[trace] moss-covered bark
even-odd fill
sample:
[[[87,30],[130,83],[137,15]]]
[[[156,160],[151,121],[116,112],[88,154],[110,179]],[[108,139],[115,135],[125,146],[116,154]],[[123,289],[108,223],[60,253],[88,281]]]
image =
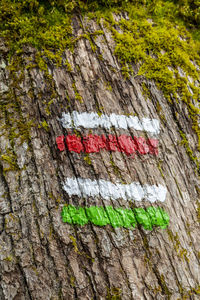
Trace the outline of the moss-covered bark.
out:
[[[10,22],[6,30],[5,23],[1,23],[5,35],[1,43],[0,72],[0,93],[0,249],[0,299],[154,299],[199,299],[200,252],[199,227],[199,131],[198,66],[199,58],[198,41],[193,41],[190,33],[172,18],[173,5],[168,3],[151,12],[149,8],[140,6],[140,1],[122,4],[124,11],[120,12],[119,2],[104,8],[97,3],[80,1],[79,8],[72,5],[69,11],[64,1],[53,7],[45,1],[39,4],[36,0],[31,9],[22,7],[22,1],[6,1],[14,8],[8,12],[3,1],[3,21],[14,18],[17,24]],[[79,207],[98,206],[105,207],[104,201],[99,197],[86,199],[69,195],[63,190],[62,183],[66,177],[77,177],[108,180],[125,184],[135,181],[145,184],[164,184],[167,188],[166,202],[154,204],[167,212],[170,218],[169,229],[154,228],[148,231],[140,226],[133,228],[113,228],[109,225],[99,227],[91,223],[82,226],[62,223],[61,210],[67,204]],[[124,129],[64,129],[59,120],[63,112],[71,112],[75,110],[108,114],[113,113],[160,119],[159,156],[141,156],[129,157],[119,152],[80,153],[60,152],[56,145],[56,137],[72,133],[82,137],[88,134],[106,135],[110,133],[118,135],[127,134]],[[149,201],[126,203],[122,197],[115,205],[110,199],[109,206],[129,208],[149,208]],[[148,134],[130,129],[128,134],[148,138]],[[42,21],[33,33],[38,20]],[[43,26],[43,36],[38,35]],[[26,6],[34,2],[26,0]]]

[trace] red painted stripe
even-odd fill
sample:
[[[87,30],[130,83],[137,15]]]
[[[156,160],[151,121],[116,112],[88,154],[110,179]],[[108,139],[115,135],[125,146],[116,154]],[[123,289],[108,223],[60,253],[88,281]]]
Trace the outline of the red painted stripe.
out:
[[[70,152],[73,151],[79,153],[82,151],[84,151],[84,149],[81,139],[81,137],[77,137],[76,135],[70,135],[66,136],[66,142],[68,149]]]
[[[66,141],[67,148],[70,152],[72,151],[78,153],[82,152],[91,153],[96,153],[103,149],[116,152],[116,151],[123,152],[127,155],[133,155],[137,152],[142,155],[148,154],[158,155],[158,139],[147,139],[147,140],[143,137],[134,137],[133,140],[131,136],[123,135],[117,137],[113,135],[108,135],[107,139],[104,135],[99,136],[90,134],[90,135],[86,136],[82,138],[75,135],[67,135],[65,139],[63,135],[56,138],[56,142],[59,150],[62,151],[66,149],[65,142]]]
[[[65,150],[64,138],[64,134],[63,136],[60,136],[56,138],[56,141],[58,149],[61,151]]]

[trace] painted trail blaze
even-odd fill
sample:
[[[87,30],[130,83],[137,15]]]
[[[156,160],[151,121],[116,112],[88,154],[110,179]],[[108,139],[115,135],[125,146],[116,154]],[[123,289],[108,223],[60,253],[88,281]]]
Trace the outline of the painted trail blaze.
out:
[[[88,179],[77,177],[79,178],[74,178],[68,177],[63,183],[63,188],[69,196],[90,197],[99,197],[105,200],[105,201],[110,199],[115,200],[122,198],[127,201],[140,201],[144,200],[148,201],[152,203],[157,201],[164,202],[166,197],[167,191],[166,187],[161,185],[142,185],[138,182],[133,182],[129,184],[112,183],[111,181],[101,180],[103,179],[95,180]]]
[[[90,129],[99,127],[108,129],[112,127],[119,129],[125,129],[132,128],[136,130],[148,132],[152,134],[159,134],[160,130],[160,125],[159,120],[155,119],[143,118],[139,119],[137,116],[133,116],[119,115],[113,113],[109,115],[103,114],[100,116],[94,112],[89,113],[85,112],[80,113],[76,111],[71,112],[73,113],[63,113],[60,120],[63,127],[67,129],[68,128],[79,128],[81,127],[86,128],[90,128]]]
[[[77,207],[70,205],[63,206],[62,213],[61,212],[63,222],[71,224],[75,224],[83,226],[89,223],[99,226],[111,225],[113,227],[117,227],[134,228],[138,225],[142,225],[144,229],[148,230],[152,230],[153,226],[158,226],[164,229],[168,226],[169,222],[169,216],[164,210],[159,207],[149,207],[145,209],[141,208],[128,209],[120,208],[115,208],[115,210],[112,206],[100,207],[95,206],[85,207]]]
[[[61,213],[63,222],[70,224],[85,225],[89,223],[99,226],[111,225],[113,227],[135,228],[137,224],[147,230],[151,230],[155,225],[165,229],[169,223],[169,217],[167,213],[159,207],[137,208],[132,209],[124,208],[114,208],[111,206],[100,207],[96,206],[84,207],[78,207],[71,205],[65,205]],[[166,197],[167,191],[166,187],[160,184],[156,185],[140,184],[140,182],[133,182],[129,184],[124,184],[114,183],[102,179],[92,180],[89,178],[71,178],[67,177],[63,183],[63,190],[70,196],[77,196],[81,198],[86,198],[90,197],[94,199],[94,204],[96,197],[103,199],[104,201],[113,200],[122,199],[126,201],[148,201],[152,203],[159,201],[164,202]],[[92,134],[80,137],[73,134],[69,134],[65,136],[63,135],[56,138],[57,147],[61,152],[66,149],[70,152],[81,153],[81,152],[90,153],[97,153],[103,150],[114,152],[121,152],[133,157],[136,154],[144,155],[148,154],[158,156],[158,138],[133,137],[129,135],[116,135],[108,134],[108,136]],[[109,115],[103,114],[100,116],[96,113],[79,112],[74,111],[71,113],[63,113],[60,120],[62,125],[65,129],[92,129],[100,127],[107,130],[113,128],[127,130],[131,128],[145,132],[149,132],[151,136],[159,134],[160,130],[160,124],[158,120],[154,119],[144,118],[140,119],[136,116],[117,115],[113,113]]]
[[[68,151],[73,152],[79,153],[83,152],[90,153],[95,153],[100,152],[101,149],[104,149],[108,151],[116,152],[116,151],[125,153],[127,155],[134,155],[138,153],[141,155],[150,154],[158,156],[158,139],[146,139],[143,137],[134,137],[134,140],[131,136],[123,135],[117,136],[109,134],[107,138],[103,135],[99,136],[100,135],[93,135],[91,134],[82,138],[77,136],[74,134],[72,135],[67,135],[66,137],[60,136],[56,138],[57,147],[61,151],[65,150],[67,145]]]

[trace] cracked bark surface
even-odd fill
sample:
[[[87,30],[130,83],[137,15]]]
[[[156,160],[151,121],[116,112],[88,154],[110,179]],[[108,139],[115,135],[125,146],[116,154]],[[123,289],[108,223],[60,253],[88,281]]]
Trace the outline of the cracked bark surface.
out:
[[[193,291],[199,287],[200,275],[200,249],[199,226],[197,219],[197,207],[199,178],[193,162],[189,158],[184,147],[180,144],[181,138],[179,131],[183,129],[196,152],[197,139],[192,130],[185,105],[181,103],[168,103],[154,83],[146,80],[142,77],[131,77],[127,80],[122,76],[119,63],[114,55],[114,42],[108,30],[92,21],[73,18],[73,34],[77,37],[84,33],[84,28],[91,32],[100,29],[104,31],[104,35],[97,36],[93,43],[98,47],[94,53],[88,39],[80,38],[77,42],[73,53],[66,50],[61,67],[50,65],[48,71],[52,79],[37,67],[26,68],[30,56],[34,62],[35,49],[26,49],[23,59],[23,70],[16,72],[14,78],[13,71],[9,70],[6,49],[1,46],[1,102],[6,108],[1,110],[0,119],[0,251],[0,299],[43,299],[126,299],[182,299],[185,294],[190,299],[198,299],[198,295]],[[150,232],[137,227],[133,230],[123,228],[99,227],[90,224],[82,227],[62,223],[60,212],[65,203],[76,205],[104,205],[103,199],[81,199],[75,196],[70,198],[62,189],[62,183],[66,177],[79,177],[129,183],[136,180],[143,184],[163,184],[168,188],[167,197],[162,206],[170,215],[170,224],[167,230],[155,228]],[[159,156],[138,156],[131,158],[119,152],[111,153],[104,151],[87,155],[57,150],[56,137],[71,132],[62,128],[59,119],[63,112],[79,111],[124,114],[136,114],[140,117],[159,118],[158,103],[164,116],[161,122],[161,131],[159,135]],[[93,129],[92,134],[128,134],[124,129],[107,131],[101,128]],[[142,91],[143,81],[149,86],[150,96],[146,99]],[[23,126],[29,129],[29,136],[22,141]],[[128,205],[121,198],[116,204],[108,203],[119,207]],[[146,200],[135,205],[143,207],[150,206]],[[73,69],[69,72],[64,63],[67,59]],[[83,129],[79,132],[84,135],[91,134],[91,130]],[[139,136],[138,132],[130,129],[129,134]],[[21,77],[18,84],[15,79]],[[53,99],[52,104],[47,103]]]

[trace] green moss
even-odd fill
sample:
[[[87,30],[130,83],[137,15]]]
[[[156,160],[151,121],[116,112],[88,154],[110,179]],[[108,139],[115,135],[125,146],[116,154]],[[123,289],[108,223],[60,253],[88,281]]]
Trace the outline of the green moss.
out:
[[[3,260],[10,262],[14,259],[13,258],[10,254],[10,256],[8,256]]]
[[[162,177],[165,178],[162,168],[162,162],[164,161],[158,160],[157,162],[157,166],[159,170]]]
[[[48,132],[49,130],[49,126],[46,121],[45,119],[44,121],[40,123],[42,124],[38,126],[38,128],[42,128],[42,127]]]
[[[125,20],[123,19],[117,24],[124,33],[120,33],[112,27],[111,29],[115,40],[117,44],[115,49],[115,53],[121,62],[122,66],[127,68],[127,64],[136,63],[140,63],[140,67],[137,76],[143,76],[150,80],[154,80],[159,88],[162,90],[165,96],[169,101],[181,99],[188,106],[188,115],[191,119],[193,123],[193,127],[200,138],[199,131],[197,127],[197,114],[199,113],[199,109],[192,104],[191,99],[197,100],[197,88],[192,85],[190,87],[190,91],[188,88],[189,82],[186,76],[190,76],[194,80],[198,80],[199,73],[192,63],[192,61],[200,62],[198,52],[198,43],[194,43],[187,31],[182,27],[174,24],[165,19],[155,18],[153,25],[146,20],[151,17],[148,12],[140,7],[136,12],[133,7],[129,5],[129,14],[130,20]],[[181,77],[177,68],[181,68],[185,74],[185,76]]]
[[[174,176],[174,179],[177,187],[180,195],[182,199],[184,199],[183,196],[182,191],[181,193],[181,189],[176,178],[176,176]]]
[[[165,281],[164,275],[159,273],[157,269],[158,282],[159,281],[161,287],[163,292],[166,296],[166,299],[170,299],[172,294],[169,289]]]
[[[8,167],[4,167],[3,171],[5,172],[10,171],[14,171],[19,170],[19,167],[17,163],[17,158],[14,152],[11,151],[7,149],[7,150],[6,154],[4,154],[0,155],[0,160],[4,161],[5,162],[10,166]]]
[[[142,92],[146,100],[149,98],[150,99],[151,94],[146,83],[144,81],[142,84]]]
[[[91,159],[90,158],[89,153],[86,153],[83,159],[84,159],[85,162],[89,165],[93,164],[92,163]]]
[[[166,123],[166,119],[163,111],[161,106],[159,102],[157,101],[156,105],[156,109],[162,123],[165,124]]]
[[[81,253],[78,248],[76,238],[71,235],[69,237],[71,240],[74,247],[75,252],[79,254],[81,254]]]
[[[81,103],[83,103],[82,97],[79,93],[76,86],[75,81],[72,85],[75,95],[75,99],[79,101]]]
[[[95,5],[93,0],[89,2],[88,8],[92,7],[95,11],[89,17],[96,17],[98,22],[102,16],[105,20],[104,25],[111,31],[116,44],[115,53],[121,63],[121,70],[126,79],[131,75],[143,77],[150,80],[154,80],[158,88],[162,90],[164,95],[172,105],[181,101],[186,105],[188,112],[188,117],[192,123],[192,127],[198,138],[198,150],[200,150],[200,130],[198,120],[200,111],[198,105],[198,100],[200,93],[199,87],[195,86],[200,75],[199,70],[194,66],[200,64],[199,50],[200,44],[198,40],[194,41],[191,35],[184,25],[183,20],[191,20],[191,15],[188,14],[187,7],[190,7],[197,19],[193,19],[193,30],[196,30],[198,16],[198,8],[192,5],[190,1],[185,1],[183,6],[179,0],[176,5],[171,1],[108,1],[107,6],[111,10],[102,9],[103,1],[96,1]],[[190,146],[190,143],[185,141],[185,137],[182,133],[183,143],[189,156],[195,163],[198,169],[199,163]],[[117,23],[110,12],[118,13],[122,10],[126,10],[130,20],[120,19]],[[157,103],[157,112],[164,123],[166,120],[159,103]],[[142,87],[144,94],[149,97],[150,93],[148,88],[143,81]],[[136,63],[139,69],[137,73],[133,74],[132,63]],[[178,114],[181,112],[175,111],[178,121]],[[118,28],[116,31],[115,26],[121,29],[120,34]],[[189,76],[193,83],[188,80]]]
[[[181,144],[184,145],[185,148],[187,153],[191,160],[192,161],[194,162],[197,168],[198,170],[200,165],[199,159],[195,156],[194,155],[192,150],[189,145],[189,142],[185,134],[181,131],[179,131],[182,138]]]
[[[177,300],[184,300],[191,299],[191,296],[196,295],[200,295],[200,285],[198,285],[195,287],[188,290],[184,288],[179,284],[178,285],[179,291],[182,297],[180,298],[182,299],[178,298]]]
[[[122,175],[121,174],[120,169],[115,163],[113,159],[112,154],[110,154],[110,164],[112,167],[114,172],[118,178],[120,178],[122,184],[125,183],[125,182]]]
[[[113,286],[114,287],[108,288],[107,287],[107,292],[106,299],[109,300],[120,300],[122,299],[121,295],[122,291],[121,289]]]
[[[73,14],[78,13],[93,18],[98,22],[103,17],[105,26],[111,31],[116,44],[115,53],[121,63],[121,71],[126,78],[132,75],[154,81],[158,87],[171,104],[182,101],[188,109],[188,117],[191,121],[192,127],[198,138],[198,150],[200,150],[200,130],[198,122],[199,114],[198,100],[200,93],[199,87],[195,86],[199,78],[199,71],[194,65],[200,65],[199,50],[200,42],[192,37],[199,38],[199,8],[198,1],[163,1],[144,0],[130,1],[126,0],[72,1],[67,0],[53,1],[41,1],[33,0],[23,1],[1,0],[0,29],[5,42],[9,48],[10,70],[13,74],[18,71],[13,85],[19,89],[19,83],[24,77],[24,64],[28,68],[39,67],[44,73],[47,79],[52,83],[52,79],[48,72],[47,64],[52,64],[58,67],[65,64],[68,71],[72,70],[68,61],[61,56],[67,48],[73,51],[75,43],[81,38],[86,39],[90,42],[92,51],[96,51],[95,39],[99,35],[104,35],[103,31],[99,30],[92,33],[82,26],[84,33],[78,37],[73,36],[71,23]],[[181,132],[182,142],[190,158],[199,169],[199,162],[183,132]],[[26,65],[22,58],[22,54],[27,46],[36,47],[35,62],[27,58]],[[129,19],[120,18],[117,23],[111,13],[119,13],[123,11],[127,11]],[[50,107],[55,97],[51,96],[45,105],[46,114],[50,116]],[[76,99],[82,103],[82,98],[79,94],[74,81],[73,86]],[[158,102],[157,110],[161,120],[165,123],[165,117]],[[148,86],[142,85],[145,94],[150,97]],[[138,70],[134,75],[132,65],[137,64]],[[192,84],[187,78],[192,78]],[[51,92],[55,89],[51,85]],[[116,30],[115,25],[120,31]]]
[[[75,277],[74,276],[70,276],[70,285],[73,287],[75,287]]]
[[[15,142],[16,140],[20,140],[20,144],[22,144],[26,141],[28,145],[29,139],[30,137],[29,132],[32,126],[34,126],[33,121],[26,121],[23,116],[21,112],[20,106],[21,104],[19,97],[16,97],[16,96],[13,90],[14,88],[18,87],[19,83],[23,78],[23,75],[21,78],[21,75],[17,76],[13,76],[13,71],[11,68],[11,79],[13,82],[9,89],[9,91],[5,97],[6,97],[5,102],[1,101],[0,105],[1,115],[4,118],[5,122],[1,127],[1,131],[7,138],[12,148],[13,156],[14,154],[14,148]]]
[[[122,64],[121,70],[125,77],[129,77],[132,72],[132,63],[138,63],[139,69],[135,76],[141,76],[156,82],[158,88],[162,90],[165,96],[170,103],[183,101],[187,107],[188,111],[188,117],[192,122],[192,127],[198,137],[198,151],[200,148],[200,131],[198,123],[199,108],[198,107],[199,88],[189,82],[188,76],[193,79],[193,82],[197,81],[200,75],[198,70],[193,63],[194,61],[198,66],[200,62],[199,55],[199,42],[194,42],[190,34],[181,23],[180,20],[172,18],[175,8],[172,3],[160,1],[155,5],[156,9],[152,9],[148,7],[127,3],[127,6],[123,5],[123,9],[128,11],[129,16],[129,20],[121,19],[118,23],[107,17],[105,25],[111,30],[114,39],[116,43],[115,53]],[[161,108],[158,103],[158,109],[161,120],[165,121],[165,116],[161,113]],[[193,153],[187,148],[187,152],[192,160],[195,160]],[[145,94],[149,94],[147,87],[144,82],[142,86]],[[120,33],[114,28],[113,23],[123,31]],[[196,101],[196,106],[191,102]],[[181,69],[184,75],[180,74]]]
[[[197,201],[197,219],[200,224],[200,201]]]
[[[69,62],[68,61],[67,59],[65,63],[65,64],[67,68],[68,73],[69,72],[72,72],[72,68]]]
[[[54,99],[51,99],[51,100],[47,102],[47,104],[45,108],[46,115],[49,116],[51,114],[50,109],[50,108],[54,101]]]
[[[111,91],[112,91],[112,87],[110,83],[111,82],[106,82],[104,83],[106,90]]]
[[[1,7],[1,12],[0,16],[1,24],[0,28],[3,36],[7,38],[7,42],[10,48],[14,52],[21,53],[23,44],[28,44],[38,49],[58,49],[58,44],[60,49],[65,49],[71,37],[71,20],[65,12],[65,8],[63,5],[55,4],[49,4],[46,0],[41,3],[37,1],[20,1],[2,0]],[[69,1],[65,1],[65,4],[69,4]],[[68,7],[68,12],[70,13],[69,5]],[[9,22],[5,22],[8,18]]]
[[[153,292],[154,295],[160,294],[162,291],[162,289],[160,285],[152,287],[151,285],[147,285],[148,289]]]
[[[97,51],[96,50],[96,46],[93,41],[90,35],[88,34],[83,34],[83,36],[82,34],[80,38],[84,38],[88,40],[90,44],[90,46],[93,52]]]
[[[185,248],[184,249],[181,245],[179,238],[178,233],[177,233],[174,235],[170,229],[167,229],[167,231],[169,239],[173,244],[173,245],[178,257],[181,259],[183,259],[187,262],[189,262],[188,253],[188,252]]]

